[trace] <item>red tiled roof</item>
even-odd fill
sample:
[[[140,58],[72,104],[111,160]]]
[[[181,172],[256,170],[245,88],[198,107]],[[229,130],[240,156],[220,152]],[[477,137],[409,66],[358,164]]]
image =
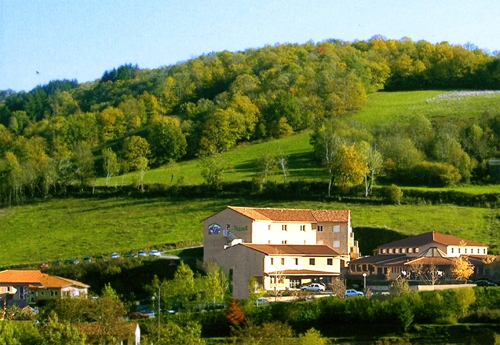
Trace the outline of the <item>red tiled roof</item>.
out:
[[[259,251],[267,255],[295,255],[312,256],[310,255],[319,256],[336,256],[341,255],[332,248],[326,245],[290,245],[282,244],[284,245],[275,244],[277,245],[269,244],[260,244],[242,243],[241,245],[254,250]]]
[[[386,244],[379,246],[378,248],[408,247],[417,247],[432,243],[437,243],[449,246],[451,245],[455,245],[457,246],[464,242],[469,246],[480,246],[487,247],[486,245],[471,241],[466,240],[452,236],[439,233],[435,232],[428,232],[422,234],[410,237]]]
[[[26,284],[33,283],[39,283],[41,278],[43,274],[40,270],[6,270],[0,272],[0,284],[13,283],[11,284],[28,283]]]
[[[254,220],[288,221],[301,221],[313,223],[320,222],[346,222],[349,220],[350,212],[349,210],[318,210],[302,209],[268,208],[235,207],[229,206],[227,207],[237,212]]]

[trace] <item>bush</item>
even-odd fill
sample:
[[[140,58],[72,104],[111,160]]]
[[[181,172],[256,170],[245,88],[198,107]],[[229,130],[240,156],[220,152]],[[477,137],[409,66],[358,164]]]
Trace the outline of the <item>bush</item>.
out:
[[[388,186],[382,188],[381,193],[382,197],[387,201],[391,203],[398,204],[400,204],[401,200],[403,197],[403,191],[397,186],[393,184],[389,187],[386,187]]]
[[[462,177],[457,168],[447,163],[431,162],[424,161],[414,166],[408,173],[408,181],[415,185],[424,185],[436,187],[442,187],[454,185],[460,181]]]

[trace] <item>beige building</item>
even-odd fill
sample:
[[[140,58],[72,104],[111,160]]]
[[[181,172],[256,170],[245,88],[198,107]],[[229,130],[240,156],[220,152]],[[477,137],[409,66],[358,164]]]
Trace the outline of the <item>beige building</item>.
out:
[[[267,290],[278,290],[295,289],[310,282],[321,282],[328,284],[333,276],[337,276],[352,258],[357,258],[359,251],[351,227],[349,210],[318,210],[234,207],[228,207],[204,220],[204,262],[215,261],[230,278],[234,298],[244,298],[248,296],[248,279],[253,276]]]
[[[375,256],[366,256],[350,262],[349,277],[362,276],[372,279],[382,280],[388,278],[392,280],[402,277],[413,280],[419,279],[414,271],[416,267],[436,267],[441,274],[442,279],[452,278],[450,268],[455,257],[466,256],[474,267],[476,277],[482,277],[484,273],[484,265],[483,260],[488,254],[488,246],[483,244],[435,232],[428,232],[379,246]]]

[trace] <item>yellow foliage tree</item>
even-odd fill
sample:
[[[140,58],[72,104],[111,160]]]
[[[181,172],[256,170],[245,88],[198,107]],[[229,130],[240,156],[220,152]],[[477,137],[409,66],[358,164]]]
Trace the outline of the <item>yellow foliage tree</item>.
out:
[[[465,279],[465,283],[469,277],[474,273],[474,267],[466,256],[461,256],[456,258],[455,257],[452,261],[451,270],[453,276],[458,280]]]

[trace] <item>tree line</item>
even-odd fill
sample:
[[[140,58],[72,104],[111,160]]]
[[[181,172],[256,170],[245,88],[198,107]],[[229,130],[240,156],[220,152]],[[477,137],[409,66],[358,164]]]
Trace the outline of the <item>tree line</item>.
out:
[[[350,42],[333,39],[318,43],[282,44],[237,52],[210,53],[188,61],[148,71],[128,63],[106,73],[97,81],[79,84],[76,80],[56,80],[27,92],[0,91],[0,198],[3,202],[16,203],[23,197],[45,196],[65,192],[67,186],[76,184],[83,187],[96,175],[109,177],[131,171],[145,172],[149,168],[181,159],[209,156],[229,150],[240,142],[282,137],[300,130],[315,128],[314,143],[318,146],[321,140],[335,140],[337,149],[329,150],[328,156],[318,151],[333,183],[348,185],[360,179],[341,172],[357,168],[354,151],[349,146],[353,134],[339,136],[337,127],[334,134],[343,140],[326,139],[324,135],[338,118],[360,109],[365,103],[367,94],[381,90],[408,90],[432,88],[463,88],[486,89],[499,88],[498,57],[471,45],[457,46],[444,42],[433,44],[423,41],[414,42],[407,38],[396,40],[376,36],[369,40]],[[387,167],[394,165],[385,175],[395,180],[406,180],[408,161],[426,171],[445,171],[446,180],[457,181],[455,172],[447,172],[448,166],[427,164],[430,159],[455,166],[468,165],[457,143],[471,159],[474,154],[478,163],[496,146],[496,117],[493,113],[490,118],[465,129],[470,140],[466,143],[459,141],[458,133],[462,128],[450,128],[429,137],[414,128],[407,128],[403,139],[387,135],[382,127],[364,139],[370,145],[358,150],[357,154],[368,155],[376,147]],[[336,155],[347,155],[354,166],[330,167]],[[372,152],[374,161],[367,178],[373,180],[377,170],[377,154]],[[414,120],[430,132],[440,124],[429,124],[423,118]],[[470,179],[472,168],[460,169],[460,179]],[[452,150],[452,158],[448,158],[445,149]],[[382,144],[376,141],[387,136]],[[400,152],[391,140],[397,141]],[[466,146],[472,140],[476,146]]]

